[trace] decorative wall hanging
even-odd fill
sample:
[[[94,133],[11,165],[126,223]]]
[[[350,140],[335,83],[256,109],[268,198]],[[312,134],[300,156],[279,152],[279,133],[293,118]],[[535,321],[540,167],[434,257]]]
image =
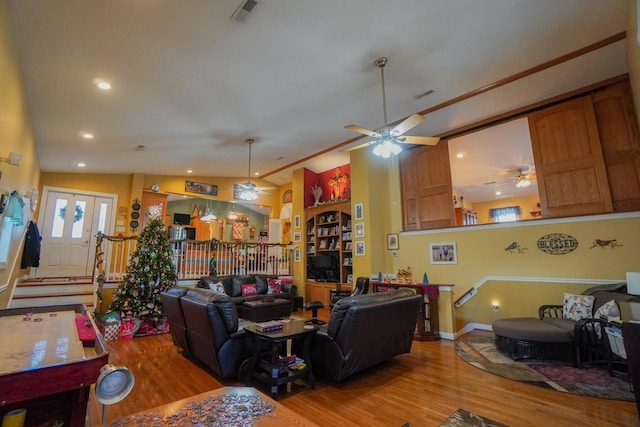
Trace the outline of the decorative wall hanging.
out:
[[[212,195],[217,196],[218,192],[218,187],[215,185],[205,183],[201,183],[187,180],[185,182],[185,191],[193,193]]]
[[[292,190],[286,190],[283,194],[283,204],[292,202]]]
[[[512,242],[509,246],[505,248],[505,251],[512,253],[516,252],[520,254],[524,254],[524,250],[526,250],[529,248],[523,247],[518,243],[516,242]]]
[[[448,242],[444,243],[430,243],[430,258],[431,264],[457,264],[457,251],[455,242]]]
[[[131,207],[132,211],[131,216],[132,220],[131,220],[129,225],[132,230],[134,231],[138,228],[139,224],[138,219],[140,215],[139,210],[141,209],[141,205],[139,199],[135,199],[132,204]]]
[[[328,179],[328,184],[331,190],[330,196],[330,200],[334,201],[344,199],[343,194],[346,190],[350,183],[348,174],[342,173],[340,168],[336,168],[334,172],[334,176]]]
[[[558,233],[552,233],[541,237],[537,242],[537,248],[548,254],[557,255],[565,255],[575,250],[578,246],[578,240],[574,237],[569,235]]]
[[[597,247],[603,248],[607,247],[614,248],[624,246],[621,244],[617,243],[617,239],[607,240],[595,239],[590,249]]]

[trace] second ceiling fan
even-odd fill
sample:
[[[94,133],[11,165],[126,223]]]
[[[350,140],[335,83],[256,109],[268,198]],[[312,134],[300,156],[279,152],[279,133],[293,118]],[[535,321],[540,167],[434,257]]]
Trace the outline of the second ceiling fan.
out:
[[[402,148],[397,144],[436,145],[440,139],[436,137],[418,136],[409,136],[403,134],[423,122],[424,118],[418,114],[413,114],[394,126],[389,125],[387,118],[386,99],[384,75],[384,68],[388,61],[387,57],[382,57],[377,59],[374,63],[381,71],[383,107],[385,126],[373,131],[352,124],[344,127],[346,128],[365,135],[375,138],[375,140],[351,148],[346,151],[349,151],[376,144],[376,146],[372,152],[376,155],[385,158],[399,154]]]

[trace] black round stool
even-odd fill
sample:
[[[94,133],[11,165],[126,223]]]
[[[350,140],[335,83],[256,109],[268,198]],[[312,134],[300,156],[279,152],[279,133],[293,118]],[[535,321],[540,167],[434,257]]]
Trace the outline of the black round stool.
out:
[[[311,310],[312,312],[312,318],[310,319],[305,321],[305,323],[312,324],[321,325],[325,324],[325,322],[317,318],[317,310],[320,308],[324,308],[323,302],[319,301],[309,301],[305,306],[305,310]]]

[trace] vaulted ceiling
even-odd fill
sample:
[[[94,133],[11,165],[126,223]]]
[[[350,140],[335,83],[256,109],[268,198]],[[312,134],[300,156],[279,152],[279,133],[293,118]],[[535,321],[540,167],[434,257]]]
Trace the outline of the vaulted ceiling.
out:
[[[317,157],[311,156],[359,136],[343,127],[353,123],[372,130],[383,125],[380,72],[372,63],[381,55],[390,58],[385,73],[389,122],[399,120],[624,31],[627,0],[395,0],[261,0],[242,24],[230,18],[245,0],[157,0],[151,1],[9,0],[40,162],[44,172],[141,173],[171,175],[222,176],[247,178],[248,149],[244,139],[254,137],[252,171],[279,185],[290,181],[292,169],[304,166],[319,172],[349,161],[348,153],[333,149]],[[414,135],[435,135],[460,126],[627,72],[624,39],[598,50],[484,94],[427,114],[425,122],[409,132]],[[103,92],[94,85],[99,79],[110,83],[113,89]],[[82,139],[84,132],[93,133],[93,140]]]

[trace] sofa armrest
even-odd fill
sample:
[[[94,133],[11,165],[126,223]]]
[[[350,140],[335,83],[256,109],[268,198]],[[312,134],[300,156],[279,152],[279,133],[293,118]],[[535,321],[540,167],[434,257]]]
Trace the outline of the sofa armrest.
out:
[[[281,290],[282,294],[283,293],[289,294],[292,298],[293,297],[297,296],[297,286],[293,283],[282,283]]]
[[[561,305],[544,305],[539,307],[539,318],[541,319],[545,317],[560,318],[564,317],[562,316],[563,306]]]

